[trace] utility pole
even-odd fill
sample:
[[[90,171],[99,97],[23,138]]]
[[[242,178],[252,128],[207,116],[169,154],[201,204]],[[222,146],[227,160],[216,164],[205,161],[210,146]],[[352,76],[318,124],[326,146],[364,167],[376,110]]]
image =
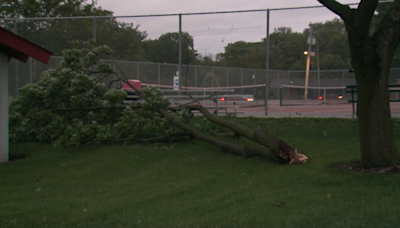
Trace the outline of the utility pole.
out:
[[[304,99],[307,100],[308,90],[309,75],[310,65],[311,51],[312,43],[315,42],[315,39],[313,40],[312,33],[312,28],[310,23],[310,32],[308,40],[309,47],[308,48],[307,58],[306,69],[306,73],[305,88]]]
[[[177,76],[179,77],[179,90],[181,90],[183,82],[182,71],[182,14],[179,14],[179,53],[178,72],[179,72]],[[179,94],[180,96],[180,93]]]
[[[317,54],[316,52],[317,56],[317,68],[318,74],[317,72],[318,78],[318,87],[320,87],[320,69],[319,54],[319,43],[320,42],[316,41],[317,47]],[[318,96],[320,96],[319,91],[321,90],[318,90]]]
[[[268,8],[267,13],[267,19],[266,24],[267,22],[266,41],[266,63],[265,76],[266,74],[265,83],[265,116],[268,116],[268,102],[269,84],[269,53],[269,37],[270,15],[270,11]]]

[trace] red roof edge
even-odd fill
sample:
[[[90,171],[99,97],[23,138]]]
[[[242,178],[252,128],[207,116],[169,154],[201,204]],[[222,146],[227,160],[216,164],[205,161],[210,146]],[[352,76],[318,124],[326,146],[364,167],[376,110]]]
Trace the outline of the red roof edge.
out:
[[[50,58],[53,53],[15,34],[5,29],[0,27],[0,52],[24,62],[26,62],[30,56],[32,57],[46,64],[47,64]]]

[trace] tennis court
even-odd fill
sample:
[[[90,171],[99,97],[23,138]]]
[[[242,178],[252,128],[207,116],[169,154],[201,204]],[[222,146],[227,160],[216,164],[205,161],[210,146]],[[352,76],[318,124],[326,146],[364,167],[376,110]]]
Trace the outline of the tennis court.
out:
[[[279,100],[270,100],[268,103],[268,117],[326,117],[349,118],[353,118],[352,111],[352,103],[330,104],[315,104],[292,106],[280,106]],[[240,117],[248,116],[261,117],[265,117],[265,110],[264,101],[255,101],[253,102],[239,102],[236,104],[238,113],[237,116]],[[390,103],[391,107],[392,117],[400,118],[400,103],[393,102]],[[233,109],[232,108],[227,110],[232,113]],[[223,113],[222,111],[219,112]]]

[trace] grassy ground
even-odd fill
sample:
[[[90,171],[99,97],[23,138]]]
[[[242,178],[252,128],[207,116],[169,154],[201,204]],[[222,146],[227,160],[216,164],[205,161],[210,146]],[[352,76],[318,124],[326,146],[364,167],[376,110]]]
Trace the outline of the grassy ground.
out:
[[[296,118],[266,119],[244,118],[239,121],[249,126],[259,125],[264,129],[274,130],[283,139],[309,157],[308,163],[301,165],[280,165],[268,162],[260,158],[247,159],[226,153],[215,147],[196,140],[174,145],[157,144],[124,146],[116,145],[95,145],[82,148],[57,150],[48,145],[35,143],[25,143],[11,144],[9,153],[13,156],[25,154],[26,158],[0,165],[0,227],[397,227],[400,222],[400,174],[363,174],[347,169],[344,165],[359,159],[358,126],[356,121],[339,119],[318,119]],[[398,151],[400,148],[400,121],[397,120],[395,129]]]

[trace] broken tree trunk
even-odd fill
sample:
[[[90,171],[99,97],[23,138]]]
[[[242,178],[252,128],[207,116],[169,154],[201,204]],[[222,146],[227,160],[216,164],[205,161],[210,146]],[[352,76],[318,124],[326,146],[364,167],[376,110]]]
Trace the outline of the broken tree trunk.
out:
[[[172,116],[168,114],[168,111],[160,109],[159,112],[170,122],[185,131],[189,134],[199,139],[224,149],[225,151],[241,155],[246,158],[252,156],[260,156],[265,158],[268,160],[285,164],[296,164],[305,163],[308,158],[302,154],[297,154],[297,150],[291,147],[285,142],[277,137],[276,133],[270,132],[265,132],[259,127],[252,129],[236,123],[214,116],[205,108],[200,105],[188,105],[187,108],[200,111],[208,120],[216,124],[229,128],[237,134],[245,137],[264,146],[256,146],[250,145],[242,146],[227,142],[222,141],[204,134],[187,125],[175,120]]]

